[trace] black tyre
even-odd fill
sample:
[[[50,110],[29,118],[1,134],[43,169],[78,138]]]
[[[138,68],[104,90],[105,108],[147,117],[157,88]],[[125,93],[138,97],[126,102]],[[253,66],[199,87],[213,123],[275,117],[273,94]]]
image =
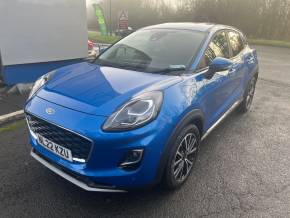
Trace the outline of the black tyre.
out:
[[[167,164],[165,168],[163,183],[167,189],[175,189],[180,187],[187,179],[191,173],[194,165],[196,161],[198,153],[200,141],[200,136],[198,128],[194,125],[191,124],[184,127],[180,132],[174,141],[171,149],[169,153],[169,156]]]
[[[244,95],[243,100],[239,106],[239,110],[241,113],[245,113],[249,111],[251,107],[253,100],[255,92],[256,83],[257,79],[257,77],[253,77],[250,81]]]

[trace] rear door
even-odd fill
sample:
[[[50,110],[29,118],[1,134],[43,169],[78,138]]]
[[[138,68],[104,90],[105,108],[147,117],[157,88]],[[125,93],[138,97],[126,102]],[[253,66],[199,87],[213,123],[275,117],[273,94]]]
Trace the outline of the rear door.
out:
[[[230,98],[230,100],[232,104],[242,97],[244,88],[244,79],[245,77],[248,73],[248,69],[246,61],[246,45],[245,45],[241,35],[238,31],[233,30],[229,30],[228,32],[228,36],[231,53],[231,59],[234,63],[230,70],[229,71],[229,88],[231,93]]]
[[[250,74],[245,75],[244,82],[244,86],[245,88],[248,83],[248,82],[253,75],[258,72],[258,66],[257,51],[254,49],[250,48],[250,47],[248,44],[246,37],[243,35],[241,35],[242,38],[245,45],[244,54],[244,58],[245,64],[246,64],[248,68],[248,73]]]

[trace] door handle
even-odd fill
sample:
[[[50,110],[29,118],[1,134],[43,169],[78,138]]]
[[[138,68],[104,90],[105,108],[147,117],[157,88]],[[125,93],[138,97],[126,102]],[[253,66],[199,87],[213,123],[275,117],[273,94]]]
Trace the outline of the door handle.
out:
[[[229,70],[229,74],[233,74],[237,71],[236,68],[232,68]]]
[[[255,58],[256,57],[252,56],[248,58],[247,59],[248,64],[253,64],[255,62]]]
[[[238,63],[234,63],[230,69],[229,70],[229,75],[235,74],[237,71],[237,69],[239,65]]]

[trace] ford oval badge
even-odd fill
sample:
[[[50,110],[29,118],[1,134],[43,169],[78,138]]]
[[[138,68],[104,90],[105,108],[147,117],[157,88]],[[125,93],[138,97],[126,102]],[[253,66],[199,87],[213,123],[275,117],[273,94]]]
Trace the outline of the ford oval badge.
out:
[[[55,114],[55,110],[52,108],[46,108],[46,113],[50,115],[51,115]]]

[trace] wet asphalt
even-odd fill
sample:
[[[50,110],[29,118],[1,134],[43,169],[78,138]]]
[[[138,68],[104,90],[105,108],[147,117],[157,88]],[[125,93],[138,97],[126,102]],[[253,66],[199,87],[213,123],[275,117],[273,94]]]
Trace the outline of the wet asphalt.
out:
[[[24,122],[17,125],[14,129],[0,133],[0,217],[100,217],[290,217],[290,49],[257,46],[260,63],[260,78],[258,82],[252,109],[249,113],[242,115],[234,112],[215,130],[203,141],[199,157],[193,173],[186,183],[180,190],[173,192],[166,191],[158,187],[152,190],[120,194],[92,193],[86,192],[64,180],[43,167],[29,156],[30,146],[27,141],[28,135]]]

